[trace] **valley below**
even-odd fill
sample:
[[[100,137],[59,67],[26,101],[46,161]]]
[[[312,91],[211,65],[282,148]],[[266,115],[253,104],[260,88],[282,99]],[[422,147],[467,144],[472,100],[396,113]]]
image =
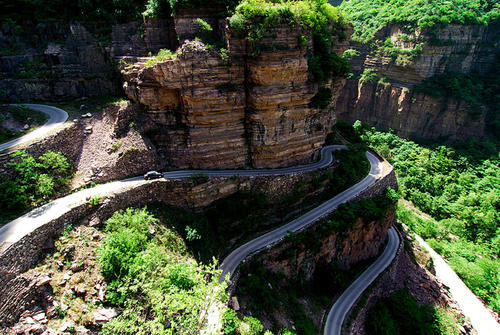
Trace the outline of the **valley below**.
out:
[[[500,291],[499,235],[500,209],[500,158],[499,5],[494,1],[458,0],[452,3],[433,1],[219,0],[144,0],[62,3],[57,0],[15,0],[0,15],[0,334],[132,334],[303,335],[386,334],[487,335],[499,333]]]

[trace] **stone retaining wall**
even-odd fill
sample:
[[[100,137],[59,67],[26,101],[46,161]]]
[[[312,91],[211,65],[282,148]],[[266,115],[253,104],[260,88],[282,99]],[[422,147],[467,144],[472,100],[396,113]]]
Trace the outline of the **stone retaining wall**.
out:
[[[19,241],[11,245],[3,245],[0,250],[0,280],[2,284],[0,288],[0,329],[14,323],[29,304],[38,291],[37,285],[28,284],[21,290],[12,290],[22,278],[25,272],[36,265],[42,256],[43,251],[53,247],[53,242],[62,232],[67,225],[80,223],[95,225],[111,216],[115,211],[129,207],[139,207],[154,202],[158,202],[187,209],[200,210],[214,201],[228,196],[240,190],[246,189],[267,194],[271,202],[279,201],[294,191],[296,183],[305,178],[311,178],[310,174],[293,174],[276,177],[223,177],[211,178],[206,182],[198,185],[190,179],[176,180],[158,180],[147,182],[132,189],[116,193],[105,199],[97,206],[91,206],[87,203],[76,205],[58,218],[43,225],[24,237]]]
[[[206,182],[198,185],[191,179],[177,180],[157,180],[143,183],[137,187],[116,193],[102,201],[99,206],[91,206],[86,203],[76,205],[58,218],[43,225],[24,237],[19,241],[11,245],[3,245],[0,250],[0,280],[3,284],[0,288],[0,328],[8,326],[17,320],[20,315],[31,302],[25,299],[30,299],[36,294],[25,291],[37,290],[37,285],[27,285],[24,290],[11,290],[13,284],[19,281],[24,272],[36,265],[42,255],[44,250],[53,247],[53,241],[57,238],[67,225],[82,222],[93,225],[98,224],[112,215],[115,211],[132,206],[139,207],[154,202],[160,202],[165,204],[193,210],[200,210],[214,201],[228,196],[235,193],[239,190],[246,189],[267,194],[270,202],[278,202],[293,192],[298,182],[305,178],[311,178],[310,173],[286,175],[275,177],[223,177],[211,178]],[[368,198],[378,195],[388,186],[396,186],[396,180],[392,168],[376,184],[364,191],[360,197]]]

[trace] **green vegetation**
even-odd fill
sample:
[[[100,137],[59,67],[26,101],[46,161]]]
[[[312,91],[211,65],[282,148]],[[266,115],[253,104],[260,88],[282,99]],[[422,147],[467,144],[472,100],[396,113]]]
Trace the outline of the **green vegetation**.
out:
[[[25,211],[30,208],[40,205],[49,200],[53,196],[59,192],[64,191],[73,174],[73,168],[66,158],[62,154],[49,151],[36,159],[25,151],[19,151],[11,155],[13,161],[8,164],[9,172],[1,175],[0,186],[0,207],[3,213],[2,218],[6,220]]]
[[[36,59],[32,61],[27,61],[21,64],[20,71],[12,74],[12,78],[21,79],[28,79],[32,78],[45,79],[51,79],[56,75],[50,71],[49,66],[45,63],[43,59]]]
[[[147,0],[147,9],[144,15],[147,16],[153,16],[155,17],[160,16],[165,13],[165,10],[169,5],[171,9],[174,16],[178,13],[179,10],[186,9],[191,9],[202,8],[207,6],[207,2],[204,0]],[[218,8],[222,9],[222,13],[214,13],[223,16],[232,10],[238,4],[239,0],[210,0],[210,8]]]
[[[10,18],[16,20],[28,19],[29,20],[44,21],[56,19],[62,19],[70,21],[77,20],[107,22],[125,22],[135,20],[141,18],[141,13],[145,10],[146,0],[129,0],[125,1],[107,0],[98,1],[90,0],[82,0],[70,2],[59,0],[12,0],[4,3],[1,17]]]
[[[498,144],[487,142],[482,143],[474,141],[454,144],[455,148],[445,145],[420,145],[414,142],[402,139],[391,133],[379,132],[373,129],[366,129],[357,121],[354,131],[359,134],[366,143],[374,148],[389,160],[396,170],[400,187],[403,197],[411,201],[422,211],[432,216],[433,219],[422,219],[400,206],[398,210],[398,217],[412,229],[423,236],[433,248],[446,258],[451,266],[464,280],[466,284],[492,308],[496,311],[500,311],[500,262],[497,258],[500,254],[500,178],[500,158],[498,154]]]
[[[365,83],[377,83],[378,79],[378,75],[376,73],[369,69],[364,69],[363,73],[360,76],[360,77],[359,81]]]
[[[248,231],[249,227],[254,227],[267,221],[266,213],[271,207],[264,194],[247,191],[240,191],[228,197],[216,201],[207,208],[204,215],[193,213],[177,208],[159,205],[151,206],[151,210],[163,222],[176,230],[186,240],[186,244],[197,259],[205,263],[210,262],[213,256],[219,259],[227,253],[232,246],[227,243],[231,240],[240,237]]]
[[[209,24],[205,21],[199,18],[197,20],[198,25],[199,25],[201,30],[205,32],[209,32],[213,31],[213,29],[210,24]]]
[[[362,42],[366,42],[372,39],[375,32],[390,23],[400,23],[408,27],[419,28],[423,29],[452,23],[465,24],[485,24],[491,21],[497,20],[500,16],[500,4],[495,0],[458,0],[450,1],[428,0],[394,0],[390,1],[380,0],[350,0],[348,1],[343,1],[340,8],[346,15],[354,27],[353,39]]]
[[[87,199],[87,204],[91,207],[98,206],[104,199],[104,197],[97,195],[93,195]]]
[[[320,247],[320,242],[323,236],[327,236],[333,232],[337,232],[342,233],[347,231],[355,224],[357,219],[360,218],[366,222],[379,221],[385,218],[387,211],[395,208],[399,195],[393,189],[388,188],[385,193],[372,199],[364,199],[358,202],[351,202],[340,204],[336,210],[323,220],[313,229],[309,229],[303,232],[297,234],[293,233],[289,233],[285,239],[286,242],[296,245],[304,244],[310,250],[318,252]]]
[[[108,282],[106,297],[108,303],[124,308],[122,313],[103,326],[103,334],[134,334],[138,333],[161,334],[198,334],[203,327],[208,315],[207,311],[214,304],[223,304],[227,298],[225,293],[226,283],[219,283],[220,271],[216,270],[216,263],[206,266],[199,264],[188,256],[186,246],[180,236],[168,228],[144,209],[129,209],[115,213],[105,224],[106,236],[99,251],[99,261],[104,276]]]
[[[273,27],[281,25],[288,25],[295,30],[299,26],[312,32],[313,42],[313,52],[309,60],[309,69],[315,81],[320,82],[326,81],[333,76],[344,76],[350,69],[347,60],[331,52],[332,35],[342,33],[346,25],[345,20],[339,10],[328,4],[326,0],[283,1],[279,2],[268,2],[264,0],[244,0],[235,8],[235,13],[230,20],[231,27],[249,40],[257,54],[261,52],[262,45],[258,43],[265,37],[271,36]],[[304,41],[299,41],[304,46]]]
[[[361,218],[367,222],[374,221],[378,221],[383,219],[389,209],[394,207],[399,197],[396,191],[388,187],[385,194],[376,197],[372,199],[364,199],[356,203],[351,202],[340,204],[337,209],[327,219],[321,227],[341,232],[346,231],[355,223],[357,218]]]
[[[44,124],[48,120],[48,116],[44,113],[21,106],[7,106],[0,106],[0,143],[8,141],[12,139],[20,136],[37,126]],[[25,130],[24,129],[19,131],[8,128],[1,125],[6,119],[10,119],[17,123],[21,125],[28,124],[29,129]]]
[[[420,55],[422,51],[422,47],[423,43],[417,43],[414,47],[410,49],[398,47],[399,46],[394,46],[390,37],[388,37],[383,44],[379,49],[383,55],[393,58],[398,65],[406,65],[411,63],[413,59]]]
[[[457,324],[459,320],[459,316],[441,307],[435,307],[428,305],[419,306],[415,298],[405,290],[400,290],[384,298],[380,299],[369,311],[366,325],[368,334],[379,335],[414,334],[439,335],[453,335],[458,333]]]
[[[446,97],[473,103],[477,102],[481,99],[483,90],[487,89],[487,94],[492,92],[487,87],[483,87],[482,81],[476,80],[472,75],[453,72],[445,72],[441,74],[430,78],[421,83],[416,89],[417,91],[425,93],[437,98]]]
[[[152,67],[161,62],[164,62],[168,60],[175,59],[176,57],[176,53],[172,52],[171,50],[165,49],[160,49],[156,56],[149,58],[146,62],[146,67]]]
[[[315,96],[310,100],[309,106],[313,108],[319,108],[323,109],[327,107],[330,103],[332,99],[332,90],[329,88],[324,87],[319,89]]]
[[[448,71],[436,76],[430,78],[424,81],[414,89],[418,92],[422,92],[434,97],[439,98],[445,97],[467,102],[471,105],[469,113],[473,119],[477,119],[481,114],[481,105],[486,104],[494,114],[490,118],[492,122],[500,122],[496,112],[500,106],[499,98],[500,80],[498,75],[500,72],[500,67],[497,65],[488,75],[466,74]]]

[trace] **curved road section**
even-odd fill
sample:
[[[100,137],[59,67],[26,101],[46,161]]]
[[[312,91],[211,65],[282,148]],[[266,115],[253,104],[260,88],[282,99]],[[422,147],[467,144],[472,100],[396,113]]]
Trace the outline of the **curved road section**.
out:
[[[329,312],[325,325],[324,331],[324,335],[340,335],[341,333],[343,322],[347,314],[359,297],[378,276],[382,272],[390,265],[396,254],[400,243],[398,234],[393,227],[388,232],[388,242],[381,256],[350,285],[337,300]]]
[[[59,125],[67,120],[68,116],[67,112],[63,110],[56,107],[44,105],[34,104],[22,104],[18,106],[24,106],[34,110],[36,110],[48,115],[49,119],[44,125],[25,135],[7,142],[0,144],[0,152],[4,151],[11,148],[21,144],[26,143],[38,139],[40,139]]]
[[[150,182],[144,180],[142,176],[136,177],[100,185],[65,196],[32,211],[10,222],[0,229],[0,243],[14,243],[41,226],[59,217],[74,208],[86,203],[87,198],[97,195],[102,196],[112,195]],[[188,178],[194,174],[203,174],[213,177],[242,176],[270,176],[313,171],[330,165],[333,161],[332,153],[336,150],[347,148],[342,145],[331,145],[321,149],[321,158],[318,162],[306,165],[301,165],[288,168],[276,169],[241,170],[188,170],[172,171],[163,173],[163,177],[167,179],[175,179]],[[271,234],[273,238],[266,237],[266,241],[274,241],[285,235],[288,230],[294,231],[313,221],[304,219],[304,216],[313,215],[316,219],[326,214],[334,208],[331,203],[333,199],[328,201],[309,213],[285,226],[287,228],[277,228],[284,229],[281,234],[272,232],[263,236]],[[375,182],[381,170],[378,159],[374,155],[367,153],[372,166],[370,174],[362,181],[339,195],[347,202],[350,198],[346,192],[353,196]],[[252,252],[261,248],[259,243],[254,245],[247,251]],[[230,258],[235,268],[238,262],[234,258]]]
[[[329,214],[337,208],[339,204],[350,201],[361,192],[373,184],[380,178],[382,171],[382,164],[376,156],[367,151],[366,155],[371,165],[370,172],[364,179],[346,190],[296,219],[241,246],[228,255],[221,264],[222,272],[221,280],[227,275],[232,275],[240,263],[251,254],[280,241],[290,232],[296,232]],[[0,229],[0,245],[4,243],[12,244],[16,242],[39,227],[57,218],[78,206],[85,204],[89,197],[99,195],[110,195],[151,182],[145,180],[140,176],[97,186],[90,189],[86,189],[56,200],[32,211],[12,221]],[[336,150],[347,149],[342,145],[330,145],[321,149],[321,159],[315,163],[279,169],[235,170],[190,170],[172,171],[163,173],[163,177],[167,179],[174,179],[187,178],[194,174],[203,174],[213,177],[242,176],[269,176],[308,172],[329,166],[333,161],[332,153]],[[387,264],[391,263],[386,256],[383,261],[378,260],[374,278],[372,272],[365,274],[363,282],[367,287],[383,269],[379,264]],[[354,301],[346,301],[342,306],[345,310],[344,316]],[[389,237],[390,242],[394,240],[395,233],[393,229]],[[384,256],[389,248],[385,248]],[[337,309],[336,304],[332,310]],[[343,319],[339,319],[340,325]]]
[[[227,275],[232,275],[240,263],[251,254],[270,245],[277,243],[285,237],[290,232],[295,232],[326,216],[336,209],[339,204],[350,201],[362,191],[374,183],[381,176],[382,168],[381,163],[375,155],[368,152],[366,154],[371,166],[370,172],[363,180],[313,209],[296,219],[241,246],[236,249],[225,258],[221,265],[223,278]],[[343,146],[335,146],[335,149],[346,148]],[[325,154],[322,150],[322,160],[325,159]]]

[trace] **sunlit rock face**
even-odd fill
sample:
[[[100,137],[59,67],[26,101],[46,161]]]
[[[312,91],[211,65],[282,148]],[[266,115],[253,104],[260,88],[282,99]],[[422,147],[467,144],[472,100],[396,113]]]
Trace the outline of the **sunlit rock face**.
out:
[[[311,99],[318,91],[319,85],[312,82],[308,68],[307,52],[312,46],[311,37],[306,45],[299,45],[299,36],[309,33],[287,25],[275,27],[256,47],[230,30],[225,20],[220,21],[225,23],[224,34],[229,57],[222,57],[216,50],[208,50],[200,41],[184,41],[175,58],[149,67],[140,62],[125,68],[125,90],[128,97],[142,107],[141,127],[151,138],[167,165],[183,168],[189,167],[196,168],[283,167],[311,161],[314,153],[323,145],[327,133],[336,120],[335,114],[331,108],[310,108]],[[324,85],[338,92],[346,81],[337,78],[335,82],[331,81]],[[340,54],[347,48],[348,44],[335,41],[335,52]],[[185,28],[186,20],[175,19]]]

